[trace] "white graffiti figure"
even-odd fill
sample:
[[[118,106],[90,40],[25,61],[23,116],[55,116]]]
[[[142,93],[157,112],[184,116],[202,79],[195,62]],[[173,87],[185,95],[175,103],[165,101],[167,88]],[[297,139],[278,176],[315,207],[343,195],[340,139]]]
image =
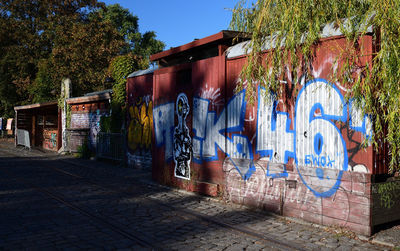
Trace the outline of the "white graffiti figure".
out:
[[[174,143],[174,149],[173,156],[175,164],[175,168],[174,172],[176,177],[190,180],[190,164],[192,148],[190,135],[189,134],[189,129],[186,124],[186,118],[188,114],[190,109],[187,96],[183,93],[179,93],[176,103],[176,112],[178,119],[178,125],[174,129],[173,141]]]

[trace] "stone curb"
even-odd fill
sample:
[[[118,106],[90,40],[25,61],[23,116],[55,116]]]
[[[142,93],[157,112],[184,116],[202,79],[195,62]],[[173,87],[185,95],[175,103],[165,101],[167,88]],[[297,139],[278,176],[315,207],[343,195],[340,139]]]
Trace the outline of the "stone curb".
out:
[[[388,242],[375,239],[371,239],[373,240],[369,241],[373,244],[375,244],[389,247],[394,249],[395,248],[397,247],[392,243],[390,243]]]

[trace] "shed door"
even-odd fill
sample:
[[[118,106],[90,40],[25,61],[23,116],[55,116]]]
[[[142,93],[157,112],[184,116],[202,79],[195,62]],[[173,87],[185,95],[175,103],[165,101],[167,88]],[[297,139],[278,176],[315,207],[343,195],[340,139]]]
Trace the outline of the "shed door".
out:
[[[42,115],[38,115],[36,120],[35,133],[35,145],[33,146],[42,146],[43,142],[43,136],[44,120],[44,116]]]

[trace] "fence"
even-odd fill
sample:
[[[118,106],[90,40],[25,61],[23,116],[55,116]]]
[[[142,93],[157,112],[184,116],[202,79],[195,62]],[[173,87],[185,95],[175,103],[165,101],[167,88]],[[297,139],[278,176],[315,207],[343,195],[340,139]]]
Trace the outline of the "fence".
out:
[[[108,133],[100,132],[97,134],[96,145],[97,145],[96,150],[96,155],[97,157],[119,161],[123,161],[125,157],[125,146],[126,148],[125,139],[125,134],[121,133]]]

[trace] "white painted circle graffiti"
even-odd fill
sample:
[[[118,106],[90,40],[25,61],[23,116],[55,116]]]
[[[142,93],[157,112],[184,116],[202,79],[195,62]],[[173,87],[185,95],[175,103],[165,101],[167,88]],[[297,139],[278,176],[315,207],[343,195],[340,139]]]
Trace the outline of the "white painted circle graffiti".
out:
[[[304,88],[299,93],[296,104],[295,137],[294,148],[296,152],[296,166],[299,174],[303,182],[316,196],[325,197],[329,197],[335,193],[339,187],[343,173],[348,167],[348,161],[346,144],[339,130],[331,120],[338,120],[345,121],[347,118],[347,109],[343,97],[337,88],[323,79],[316,79],[308,82]]]

